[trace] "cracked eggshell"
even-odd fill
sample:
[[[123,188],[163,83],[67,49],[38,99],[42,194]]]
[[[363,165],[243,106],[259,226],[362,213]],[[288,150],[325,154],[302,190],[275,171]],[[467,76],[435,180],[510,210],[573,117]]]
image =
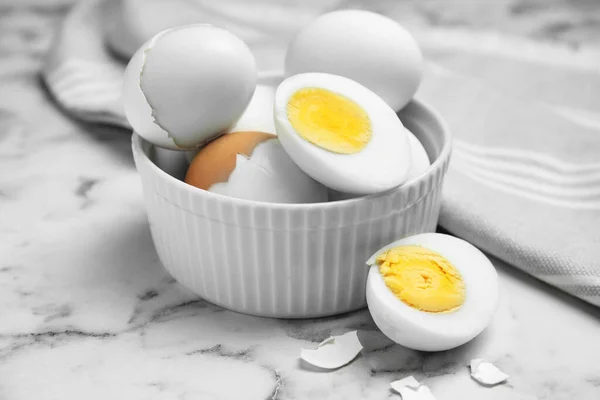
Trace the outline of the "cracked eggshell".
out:
[[[477,359],[472,359],[470,365],[471,375],[475,380],[484,385],[493,386],[505,382],[510,376],[503,372],[491,363],[484,360],[484,359],[479,358]]]
[[[425,385],[420,383],[412,376],[409,376],[405,378],[389,383],[393,390],[400,394],[403,400],[436,400],[429,388]]]
[[[327,192],[325,187],[308,176],[289,158],[276,136],[265,132],[245,131],[221,136],[204,147],[193,160],[186,175],[185,182],[204,190],[228,196],[250,200],[277,203],[313,203],[327,201]]]
[[[134,54],[125,71],[123,86],[124,111],[134,130],[145,139],[158,146],[178,150],[186,150],[196,148],[213,138],[230,130],[246,109],[255,90],[257,77],[255,59],[246,44],[228,31],[208,25],[191,25],[169,29],[161,32],[148,41]]]
[[[302,349],[300,358],[310,364],[325,369],[337,369],[349,363],[357,357],[363,347],[358,338],[357,331],[351,331],[339,336],[333,336],[325,340],[318,345],[316,349]]]

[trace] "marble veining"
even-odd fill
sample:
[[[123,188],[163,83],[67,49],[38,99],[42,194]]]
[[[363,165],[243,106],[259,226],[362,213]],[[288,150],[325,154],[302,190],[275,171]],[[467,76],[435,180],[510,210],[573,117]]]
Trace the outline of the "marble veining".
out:
[[[279,399],[399,399],[389,388],[389,382],[411,374],[428,384],[438,399],[482,399],[499,400],[568,399],[591,400],[600,398],[600,310],[534,280],[499,261],[493,260],[501,277],[502,299],[495,321],[480,337],[459,349],[439,353],[416,352],[397,346],[381,335],[366,311],[313,320],[272,320],[233,313],[203,301],[175,282],[161,266],[152,244],[138,178],[131,159],[129,134],[118,129],[85,125],[71,120],[52,102],[38,78],[41,61],[51,38],[70,2],[12,1],[0,0],[0,399]],[[487,23],[499,31],[547,40],[564,40],[596,48],[600,41],[597,25],[597,2],[539,1],[486,2],[487,14],[474,2],[409,2],[375,1],[370,6],[393,15],[402,14],[407,23],[477,28]],[[299,360],[300,348],[314,346],[326,337],[356,329],[366,349],[353,363],[335,372],[322,372]],[[469,377],[469,360],[483,356],[512,376],[507,383],[491,389],[480,386]]]

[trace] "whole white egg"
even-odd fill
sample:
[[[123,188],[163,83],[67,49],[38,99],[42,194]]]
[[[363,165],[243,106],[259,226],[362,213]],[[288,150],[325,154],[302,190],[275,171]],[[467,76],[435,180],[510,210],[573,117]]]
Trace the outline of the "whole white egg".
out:
[[[423,57],[418,45],[410,33],[394,20],[376,13],[359,10],[342,10],[328,13],[319,17],[302,29],[289,45],[285,60],[285,70],[286,76],[307,72],[324,72],[348,77],[362,84],[383,98],[396,112],[406,105],[416,92],[422,78],[424,66]]]
[[[407,131],[394,111],[379,96],[355,81],[339,76],[321,73],[307,73],[292,76],[283,81],[277,89],[275,97],[275,123],[279,139],[292,160],[309,175],[329,188],[343,192],[369,194],[384,191],[400,185],[407,179],[411,164],[411,151]]]
[[[125,71],[123,86],[124,111],[134,130],[145,139],[158,146],[173,149],[193,149],[213,138],[230,130],[235,124],[249,104],[256,86],[257,75],[254,57],[247,46],[237,37],[225,30],[208,25],[189,25],[162,31],[147,42],[134,54]]]
[[[414,349],[428,351],[447,350],[464,344],[476,337],[489,325],[495,313],[499,297],[499,287],[497,273],[490,261],[480,250],[464,240],[448,235],[433,233],[425,233],[399,240],[377,251],[366,263],[371,266],[368,274],[366,291],[368,307],[375,323],[384,334],[400,345]]]

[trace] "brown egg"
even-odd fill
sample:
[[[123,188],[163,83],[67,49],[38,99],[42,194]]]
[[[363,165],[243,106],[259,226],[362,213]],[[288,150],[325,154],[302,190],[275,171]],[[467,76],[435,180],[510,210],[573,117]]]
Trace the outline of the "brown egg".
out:
[[[236,164],[236,155],[240,154],[250,157],[255,147],[259,144],[265,141],[276,138],[277,136],[269,133],[254,131],[242,131],[224,135],[214,140],[205,146],[194,158],[189,167],[184,182],[202,189],[207,190],[216,183],[228,181],[230,175],[235,168]]]

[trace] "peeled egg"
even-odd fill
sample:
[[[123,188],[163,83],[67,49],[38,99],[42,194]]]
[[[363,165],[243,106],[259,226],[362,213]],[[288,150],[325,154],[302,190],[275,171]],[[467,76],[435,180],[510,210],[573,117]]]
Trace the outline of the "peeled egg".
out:
[[[412,349],[428,351],[446,350],[462,345],[480,334],[490,323],[497,307],[499,292],[497,273],[488,258],[478,249],[464,240],[448,235],[433,233],[425,233],[403,239],[386,246],[374,254],[366,263],[371,266],[368,274],[366,291],[368,307],[375,323],[384,334],[399,344]]]
[[[425,149],[422,144],[416,136],[409,131],[409,139],[411,151],[411,166],[408,175],[407,181],[410,181],[419,177],[425,173],[429,168],[431,164],[429,158]]]
[[[303,28],[289,45],[285,60],[285,76],[308,72],[324,72],[348,77],[366,86],[385,100],[393,109],[398,111],[408,103],[416,91],[422,78],[424,67],[423,57],[418,45],[409,32],[392,19],[376,13],[359,10],[341,10],[324,14]]]
[[[196,155],[189,167],[185,179],[186,183],[208,191],[232,197],[258,201],[280,203],[312,203],[328,201],[326,188],[303,172],[290,158],[275,135],[263,132],[245,131],[221,136],[208,144]]]
[[[230,132],[245,131],[261,131],[276,134],[273,115],[273,111],[275,94],[275,86],[267,85],[258,84],[251,100],[248,106],[240,118]]]
[[[123,86],[124,111],[134,130],[145,139],[158,146],[173,149],[192,149],[231,129],[249,104],[256,86],[257,75],[254,57],[244,42],[225,30],[208,25],[191,25],[169,29],[161,32],[148,41],[134,54],[125,71]]]
[[[360,194],[370,194],[390,189],[403,183],[408,176],[411,164],[411,151],[407,132],[395,112],[377,95],[355,81],[339,76],[321,73],[307,73],[289,77],[280,84],[275,94],[275,124],[281,143],[295,163],[314,179],[334,190]]]
[[[430,163],[428,156],[423,146],[417,137],[408,130],[409,141],[411,150],[411,158],[412,160],[408,176],[406,180],[411,181],[421,176],[428,170]],[[355,198],[362,196],[352,193],[339,192],[331,189],[329,191],[329,201],[337,201]]]

